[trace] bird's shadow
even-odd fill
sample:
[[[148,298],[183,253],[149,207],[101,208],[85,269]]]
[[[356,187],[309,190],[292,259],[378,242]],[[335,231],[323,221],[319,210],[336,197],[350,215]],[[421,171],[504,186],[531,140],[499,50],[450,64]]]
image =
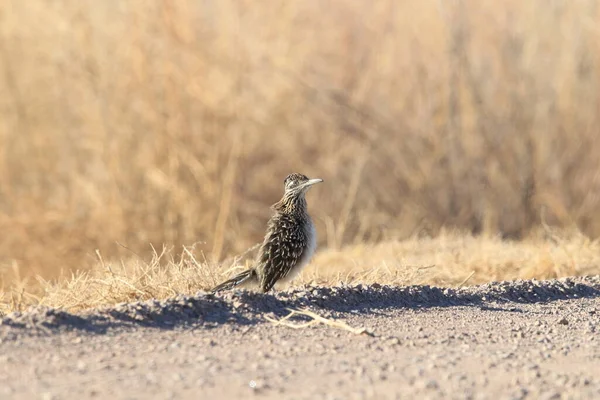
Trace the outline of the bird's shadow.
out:
[[[463,289],[444,288],[428,286],[401,286],[363,285],[332,287],[307,287],[268,294],[240,290],[219,294],[200,292],[194,296],[181,296],[161,302],[154,300],[133,303],[77,314],[50,308],[38,308],[26,313],[14,313],[1,320],[0,328],[31,329],[39,332],[50,333],[66,330],[75,330],[95,334],[103,334],[115,328],[132,328],[142,327],[166,330],[185,328],[201,328],[208,329],[227,324],[247,326],[266,322],[265,315],[280,317],[287,315],[290,309],[306,308],[334,313],[369,314],[384,314],[396,309],[419,310],[452,307],[477,307],[484,311],[523,312],[518,306],[522,304],[543,303],[567,299],[600,297],[600,285],[597,280],[588,280],[584,278],[537,282],[527,281],[499,282]]]

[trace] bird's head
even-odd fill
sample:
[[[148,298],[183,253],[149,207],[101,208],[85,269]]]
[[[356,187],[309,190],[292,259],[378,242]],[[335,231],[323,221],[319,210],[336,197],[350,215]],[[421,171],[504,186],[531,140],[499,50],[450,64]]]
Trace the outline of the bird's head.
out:
[[[302,174],[296,173],[292,173],[286,177],[284,181],[284,185],[285,195],[294,195],[303,194],[313,185],[324,181],[321,179],[310,179]]]
[[[304,175],[297,173],[292,173],[285,178],[284,183],[284,194],[281,200],[273,205],[273,208],[278,211],[291,213],[299,211],[305,211],[306,205],[305,194],[311,186],[324,181],[321,179],[310,179]]]

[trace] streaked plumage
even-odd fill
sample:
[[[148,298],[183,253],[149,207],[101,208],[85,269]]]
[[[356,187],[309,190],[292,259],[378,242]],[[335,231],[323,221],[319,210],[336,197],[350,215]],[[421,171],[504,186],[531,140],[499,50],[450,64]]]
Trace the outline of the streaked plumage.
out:
[[[237,286],[258,286],[263,293],[271,290],[276,283],[280,282],[284,283],[292,280],[310,260],[316,248],[316,232],[307,208],[305,193],[311,186],[322,181],[321,179],[309,179],[302,174],[294,173],[287,176],[284,182],[285,191],[281,200],[273,205],[274,214],[268,222],[268,229],[254,266],[250,269],[243,272],[215,287],[212,292],[231,289]]]

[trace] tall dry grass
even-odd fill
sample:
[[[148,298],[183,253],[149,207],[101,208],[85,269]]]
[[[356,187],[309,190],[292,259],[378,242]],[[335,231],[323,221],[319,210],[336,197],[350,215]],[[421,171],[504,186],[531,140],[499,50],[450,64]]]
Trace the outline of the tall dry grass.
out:
[[[50,277],[97,263],[95,248],[109,261],[131,254],[116,241],[137,253],[148,254],[148,245],[195,245],[213,262],[242,251],[261,239],[270,205],[279,198],[284,177],[293,170],[324,178],[326,183],[308,195],[323,246],[330,248],[438,233],[442,227],[456,227],[475,233],[523,238],[544,219],[549,225],[576,228],[592,238],[600,236],[600,112],[600,14],[596,1],[394,1],[285,1],[260,5],[247,1],[126,1],[6,1],[0,9],[0,264],[5,282],[16,274],[19,281],[35,273]]]

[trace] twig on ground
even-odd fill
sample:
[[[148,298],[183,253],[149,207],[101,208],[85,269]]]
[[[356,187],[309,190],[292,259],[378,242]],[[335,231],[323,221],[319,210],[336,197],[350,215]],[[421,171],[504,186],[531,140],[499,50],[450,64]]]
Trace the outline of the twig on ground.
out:
[[[469,276],[458,285],[459,288],[466,284],[471,278],[475,273],[475,270],[473,270]]]
[[[365,328],[354,328],[343,322],[325,318],[313,312],[306,309],[294,310],[296,309],[287,309],[291,312],[286,316],[278,320],[265,316],[266,319],[277,326],[281,325],[295,329],[301,329],[320,323],[329,326],[343,329],[357,335],[364,334],[371,336],[375,336]],[[287,320],[296,315],[304,315],[313,319],[305,323],[295,324]]]

